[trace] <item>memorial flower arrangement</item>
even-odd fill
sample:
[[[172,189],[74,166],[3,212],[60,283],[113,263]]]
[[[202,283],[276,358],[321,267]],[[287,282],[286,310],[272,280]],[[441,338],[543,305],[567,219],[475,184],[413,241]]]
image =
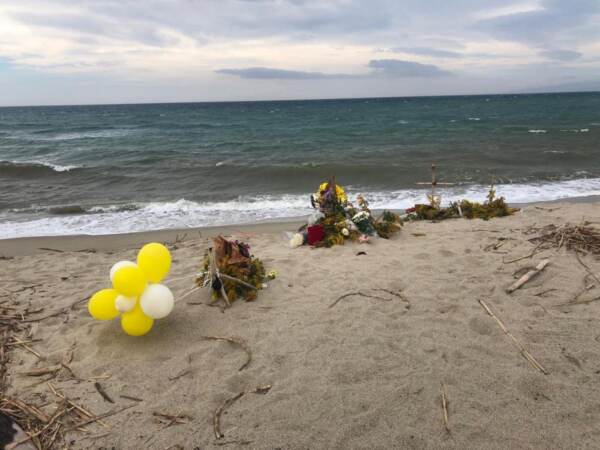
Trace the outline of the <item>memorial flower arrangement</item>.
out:
[[[357,196],[356,206],[349,202],[345,190],[332,179],[328,182],[322,183],[317,192],[311,196],[311,203],[317,212],[310,216],[307,224],[302,226],[292,237],[290,241],[290,247],[296,247],[306,244],[317,247],[330,247],[334,245],[342,245],[347,241],[359,242],[363,243],[374,237],[380,237],[388,239],[401,229],[402,221],[399,215],[389,211],[384,211],[378,218],[374,217],[365,198],[361,195]]]

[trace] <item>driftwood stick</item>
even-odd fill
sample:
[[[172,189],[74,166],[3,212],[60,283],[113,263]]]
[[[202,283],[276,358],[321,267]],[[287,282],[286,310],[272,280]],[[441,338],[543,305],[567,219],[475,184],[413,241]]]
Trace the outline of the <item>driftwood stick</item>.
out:
[[[446,388],[443,382],[441,384],[440,394],[441,396],[441,402],[443,413],[444,429],[445,427],[446,432],[450,433],[449,418],[448,409],[448,405],[449,403],[447,397]]]
[[[537,370],[538,370],[547,376],[549,373],[528,351],[518,339],[514,337],[506,327],[502,321],[495,315],[484,301],[480,299],[479,302],[484,309],[498,324],[504,333],[512,340],[515,345],[519,350],[522,356]]]
[[[240,346],[247,354],[247,358],[245,362],[238,370],[241,371],[247,367],[250,363],[252,359],[252,353],[247,343],[242,339],[238,337],[209,336],[202,336],[203,339],[210,340],[223,340],[236,345]]]
[[[542,242],[540,242],[530,253],[524,256],[511,260],[506,261],[506,260],[503,259],[503,263],[508,264],[516,262],[524,259],[531,258],[532,258],[537,251],[539,247],[544,243]]]
[[[548,265],[549,261],[547,259],[541,261],[534,269],[529,271],[515,282],[511,286],[506,289],[507,293],[511,293],[518,289],[530,280],[537,275]]]
[[[129,405],[119,409],[109,411],[109,412],[96,416],[91,417],[91,418],[80,423],[74,425],[65,429],[64,432],[72,431],[73,430],[97,421],[102,423],[101,420],[110,416],[115,415],[133,407],[137,405],[134,404],[133,405]]]
[[[220,429],[220,419],[223,412],[227,408],[236,401],[243,396],[245,392],[241,392],[232,397],[227,399],[215,412],[213,420],[213,427],[216,439],[222,439],[224,436]]]
[[[114,401],[104,389],[100,384],[99,382],[95,382],[94,385],[94,386],[100,395],[101,395],[104,400],[110,403],[115,403]]]
[[[582,261],[579,255],[579,253],[576,249],[575,254],[578,261],[595,280],[600,284],[600,280],[592,271],[589,266]]]
[[[264,385],[249,391],[244,391],[237,394],[236,395],[225,400],[225,402],[215,411],[213,419],[213,427],[216,439],[222,439],[224,436],[220,429],[220,418],[224,411],[236,401],[246,394],[252,393],[257,394],[263,395],[268,393],[271,388],[271,385]]]
[[[345,298],[352,296],[361,296],[363,297],[376,299],[384,301],[391,301],[391,299],[378,296],[374,295],[367,294],[363,292],[357,291],[353,292],[350,292],[343,295],[337,298],[333,303],[329,305],[329,309],[333,307],[338,303]],[[385,291],[388,292],[390,291]]]

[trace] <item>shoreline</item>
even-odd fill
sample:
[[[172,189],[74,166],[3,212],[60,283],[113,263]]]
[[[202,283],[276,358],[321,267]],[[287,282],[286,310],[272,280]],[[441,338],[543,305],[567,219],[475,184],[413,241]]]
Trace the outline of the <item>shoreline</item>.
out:
[[[26,256],[48,251],[57,253],[68,252],[102,251],[107,252],[138,247],[142,244],[153,241],[173,243],[181,242],[200,237],[215,236],[220,234],[229,235],[233,233],[270,234],[276,234],[295,230],[305,223],[305,216],[277,219],[253,223],[172,229],[152,230],[138,232],[95,235],[87,235],[81,234],[69,235],[32,236],[0,239],[0,257],[12,258],[18,256]],[[510,203],[511,206],[522,208],[539,205],[555,205],[579,203],[591,203],[600,202],[600,196],[585,196],[556,200],[527,203]]]

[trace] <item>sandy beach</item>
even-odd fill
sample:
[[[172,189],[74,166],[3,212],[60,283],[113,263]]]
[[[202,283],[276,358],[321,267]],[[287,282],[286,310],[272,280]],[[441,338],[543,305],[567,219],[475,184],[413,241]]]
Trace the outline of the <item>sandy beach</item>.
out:
[[[77,430],[63,426],[69,448],[165,449],[222,448],[281,449],[411,448],[415,449],[600,448],[600,301],[600,285],[584,289],[585,269],[570,250],[547,249],[515,262],[506,262],[532,253],[530,228],[585,221],[600,224],[600,203],[562,203],[527,206],[514,216],[491,220],[455,220],[407,223],[396,238],[323,249],[289,248],[283,231],[296,229],[294,223],[93,237],[31,238],[0,241],[0,313],[4,331],[2,350],[6,365],[3,397],[35,406],[50,419],[65,397],[94,416],[112,413]],[[165,282],[179,298],[191,288],[210,237],[220,232],[251,244],[253,254],[279,274],[253,303],[237,302],[227,310],[208,306],[208,293],[200,290],[178,301],[172,314],[141,339],[125,336],[117,321],[100,323],[89,316],[83,299],[109,285],[108,270],[115,261],[134,258],[140,244],[154,240],[168,243],[173,256],[172,270]],[[526,269],[547,258],[551,261],[540,275],[510,295],[505,290]],[[548,374],[533,365],[479,301],[484,303]],[[241,346],[204,337],[242,338],[252,355],[249,364],[240,371],[248,356]],[[215,413],[230,399],[219,418],[223,439],[215,437]],[[589,255],[581,260],[600,275],[600,263]]]

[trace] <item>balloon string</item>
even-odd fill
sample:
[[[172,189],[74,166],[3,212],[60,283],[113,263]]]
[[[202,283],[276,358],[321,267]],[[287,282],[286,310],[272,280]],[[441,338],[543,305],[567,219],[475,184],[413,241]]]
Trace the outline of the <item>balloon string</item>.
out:
[[[187,297],[198,290],[202,288],[203,287],[198,286],[193,288],[180,297],[175,300],[175,302],[179,301]]]
[[[182,281],[180,280],[188,279],[192,277],[197,277],[201,275],[199,274],[191,274],[193,275],[188,275],[180,277],[173,279],[171,279],[165,280],[170,283],[173,282]]]

